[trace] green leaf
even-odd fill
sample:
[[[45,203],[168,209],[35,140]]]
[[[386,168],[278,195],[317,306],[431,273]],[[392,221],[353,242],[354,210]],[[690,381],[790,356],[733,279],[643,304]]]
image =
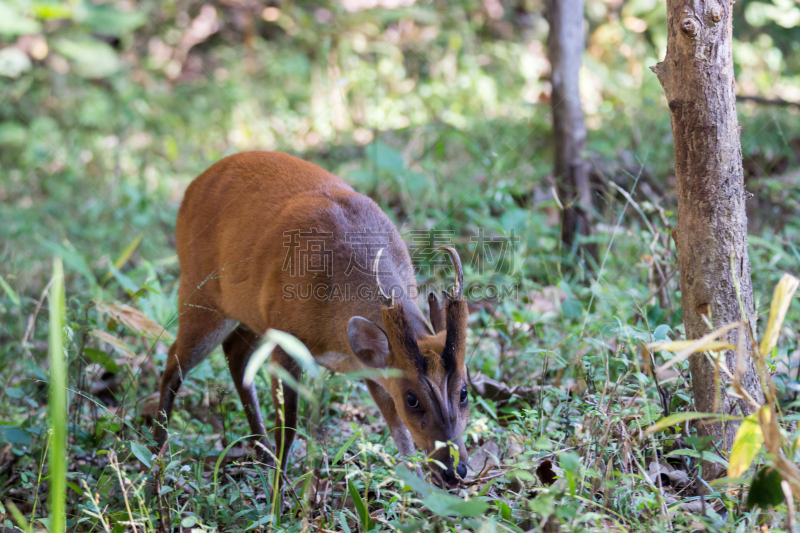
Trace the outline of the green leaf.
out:
[[[195,515],[191,515],[186,517],[181,520],[181,526],[184,528],[191,528],[198,523],[198,519]]]
[[[121,369],[112,356],[101,350],[92,348],[85,348],[84,353],[90,360],[101,365],[109,372],[117,372]]]
[[[340,449],[335,456],[331,463],[333,465],[337,464],[342,458],[344,454],[355,441],[362,433],[360,429],[354,433],[348,440]]]
[[[711,419],[721,421],[735,420],[740,421],[744,418],[716,413],[680,412],[661,419],[655,424],[647,428],[645,435],[649,435],[680,423],[691,420],[706,419]]]
[[[498,501],[497,504],[501,515],[503,519],[507,520],[511,520],[512,513],[510,508],[506,502],[502,501]]]
[[[24,16],[19,13],[15,7],[8,3],[4,2],[0,2],[0,35],[6,35],[10,36],[40,33],[42,28],[40,23]]]
[[[34,12],[37,18],[45,20],[71,19],[73,16],[73,10],[70,3],[52,2],[34,2],[32,6]]]
[[[654,329],[653,336],[656,341],[662,341],[667,340],[667,336],[671,331],[671,327],[666,324],[662,324]]]
[[[16,426],[4,426],[0,425],[0,440],[10,444],[19,444],[26,446],[30,444],[31,440],[31,434],[24,430]]]
[[[581,316],[583,311],[582,305],[580,301],[575,299],[566,299],[562,304],[562,313],[565,317],[570,318],[577,318]]]
[[[359,520],[361,524],[363,533],[372,530],[372,522],[367,508],[360,494],[354,484],[349,479],[347,482],[348,487],[348,491],[354,504],[354,506],[358,514]]]
[[[28,56],[21,50],[15,47],[0,48],[0,75],[10,78],[17,78],[24,73],[28,71],[32,68],[32,64]]]
[[[84,491],[77,485],[76,484],[69,481],[66,482],[66,483],[68,487],[74,491],[79,495],[82,496],[84,495]]]
[[[365,151],[368,158],[379,168],[391,171],[397,171],[402,170],[405,166],[401,153],[378,140],[367,146]]]
[[[131,450],[134,456],[147,467],[150,468],[152,467],[152,452],[145,446],[135,441],[131,441],[130,444]]]
[[[342,530],[346,533],[352,533],[352,532],[348,524],[346,515],[342,512],[339,512],[338,515],[339,522],[342,527]]]
[[[671,451],[664,456],[671,457],[683,456],[692,457],[697,459],[710,461],[721,465],[725,467],[729,466],[728,461],[716,454],[708,451],[701,451],[690,449],[680,449]]]
[[[9,146],[22,146],[26,144],[28,136],[28,131],[24,126],[16,122],[9,121],[0,122],[0,145]]]
[[[72,61],[79,76],[90,79],[97,79],[106,77],[118,71],[121,64],[115,51],[107,43],[96,40],[77,40],[61,39],[55,42],[55,49]]]
[[[750,510],[757,506],[762,509],[766,510],[770,507],[774,507],[784,502],[785,498],[781,486],[781,477],[777,470],[767,466],[757,472],[753,479],[745,506]]]
[[[15,387],[7,387],[5,390],[6,395],[16,399],[22,398],[24,395],[23,391],[19,388]]]
[[[560,467],[567,473],[577,476],[580,472],[580,464],[581,460],[579,455],[573,452],[566,452],[559,455]]]
[[[140,10],[136,9],[126,12],[120,11],[108,5],[96,5],[90,2],[79,3],[80,9],[76,10],[76,19],[90,29],[94,34],[120,37],[131,33],[146,23],[146,15]]]
[[[97,280],[83,255],[80,254],[71,243],[67,241],[62,245],[42,238],[37,236],[40,244],[46,248],[52,253],[61,257],[64,262],[68,267],[81,273],[91,285],[93,291],[98,287]]]
[[[142,240],[144,234],[138,234],[120,254],[113,264],[114,269],[120,270],[130,258],[138,247]],[[113,277],[115,273],[113,270],[110,270],[103,279],[103,283],[105,283]]]
[[[397,477],[412,489],[422,496],[421,500],[424,505],[434,513],[443,517],[455,516],[462,517],[482,516],[489,507],[488,503],[482,499],[476,498],[465,500],[432,486],[423,480],[403,465],[399,465],[395,471]]]
[[[423,174],[411,171],[405,171],[402,175],[409,192],[413,197],[418,198],[424,197],[424,195],[430,188],[430,183],[427,177]]]
[[[728,470],[728,476],[734,478],[740,477],[750,466],[753,460],[759,452],[763,445],[764,441],[763,433],[754,413],[747,417],[738,428],[732,448]]]

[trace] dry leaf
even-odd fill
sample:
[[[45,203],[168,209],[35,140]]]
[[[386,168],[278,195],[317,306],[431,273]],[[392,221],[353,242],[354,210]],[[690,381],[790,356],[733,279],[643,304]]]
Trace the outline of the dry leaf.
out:
[[[470,472],[467,477],[468,482],[480,475],[484,474],[493,468],[501,466],[498,458],[500,454],[500,449],[495,441],[489,440],[477,450],[471,453],[468,460],[468,464]]]
[[[760,346],[760,352],[763,357],[770,353],[777,343],[781,327],[789,307],[791,303],[792,297],[800,284],[800,280],[789,274],[784,274],[775,288],[770,310],[768,325]]]
[[[173,336],[160,325],[145,315],[140,311],[127,305],[99,300],[95,300],[94,303],[99,312],[110,315],[115,320],[137,334],[155,340],[164,340],[170,342],[174,340]]]
[[[125,342],[104,331],[96,329],[92,329],[90,333],[99,340],[111,346],[119,352],[130,359],[134,359],[135,355],[133,349]]]
[[[515,457],[520,454],[524,452],[524,448],[526,440],[524,436],[508,431],[508,439],[511,443],[506,453],[506,457]]]
[[[540,291],[529,291],[528,296],[530,303],[526,306],[528,310],[540,315],[549,314],[557,314],[560,310],[561,303],[568,297],[563,290],[556,286],[543,287]]]
[[[686,472],[682,470],[675,470],[667,474],[670,480],[670,484],[674,487],[678,488],[682,488],[690,484],[692,480]]]
[[[698,342],[697,340],[682,340],[678,341],[670,341],[653,343],[648,346],[655,350],[662,351],[680,352],[694,346],[693,352],[727,350],[736,348],[729,343],[723,341],[713,340],[709,341],[697,346]]]
[[[648,344],[648,348],[653,351],[667,350],[668,351],[680,351],[673,359],[655,369],[657,373],[667,369],[684,360],[694,353],[702,351],[722,349],[735,349],[734,346],[724,343],[720,344],[715,340],[727,333],[735,327],[741,324],[741,322],[734,322],[718,329],[708,334],[697,340],[661,342]]]
[[[515,386],[511,387],[499,381],[489,378],[479,373],[471,379],[471,383],[475,392],[480,396],[486,399],[490,399],[497,402],[503,402],[515,397],[530,402],[534,401],[538,398],[542,388],[540,386],[528,387]]]
[[[548,486],[552,485],[558,478],[563,476],[563,471],[559,468],[553,465],[552,461],[546,459],[540,463],[536,471],[538,477],[542,484]]]
[[[702,512],[703,506],[702,500],[698,499],[696,500],[681,502],[678,507],[683,511],[688,512],[694,513],[698,513]]]

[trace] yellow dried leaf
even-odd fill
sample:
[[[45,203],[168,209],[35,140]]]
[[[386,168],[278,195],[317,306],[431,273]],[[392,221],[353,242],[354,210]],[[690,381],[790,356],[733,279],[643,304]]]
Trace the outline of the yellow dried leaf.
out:
[[[99,300],[95,300],[95,307],[102,313],[108,314],[118,322],[137,334],[155,340],[162,340],[166,342],[171,342],[175,338],[159,324],[154,321],[138,310],[127,305],[110,302],[106,302]]]
[[[675,357],[656,369],[656,373],[661,372],[686,359],[694,353],[710,350],[731,349],[736,348],[730,344],[718,342],[717,339],[742,323],[734,322],[716,330],[696,340],[663,342],[652,343],[647,346],[652,351],[671,350],[676,344],[685,343]]]
[[[771,305],[768,323],[765,333],[760,346],[760,352],[763,357],[770,353],[777,343],[781,327],[791,302],[792,297],[800,284],[800,280],[789,274],[784,274],[775,288]]]
[[[768,451],[772,454],[776,456],[780,455],[781,447],[783,443],[781,434],[776,415],[770,405],[764,405],[756,414],[758,420],[764,437],[764,442]]]
[[[128,358],[136,358],[132,348],[125,342],[102,330],[94,329],[90,333],[96,338],[105,343],[110,345]]]
[[[697,340],[683,340],[681,341],[674,341],[650,344],[649,347],[657,351],[663,351],[680,352],[689,348],[698,343]],[[727,342],[717,340],[713,340],[704,344],[698,348],[697,347],[693,348],[695,352],[714,350],[728,350],[736,348]]]
[[[754,413],[745,419],[740,426],[737,431],[732,448],[728,470],[728,476],[732,478],[738,478],[747,470],[762,447],[764,442],[764,437],[762,431]]]

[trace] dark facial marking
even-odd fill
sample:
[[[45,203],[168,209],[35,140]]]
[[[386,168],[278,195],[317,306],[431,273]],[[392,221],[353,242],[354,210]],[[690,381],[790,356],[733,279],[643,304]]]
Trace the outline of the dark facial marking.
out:
[[[420,374],[425,375],[427,371],[427,362],[421,353],[409,323],[402,305],[398,303],[391,311],[391,315],[393,322],[395,336],[404,355],[410,359]]]
[[[458,300],[452,299],[448,297],[446,305],[447,316],[446,325],[446,337],[444,349],[442,355],[443,365],[446,372],[449,373],[456,371],[456,353],[463,342],[465,333],[462,323],[461,316],[461,309],[464,303]]]

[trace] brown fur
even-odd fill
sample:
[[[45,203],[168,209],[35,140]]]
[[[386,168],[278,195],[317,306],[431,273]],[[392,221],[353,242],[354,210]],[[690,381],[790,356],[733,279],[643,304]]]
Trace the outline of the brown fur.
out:
[[[370,272],[344,269],[355,253],[361,265],[370,264],[378,250],[367,251],[347,241],[347,236],[367,229],[388,236],[380,277],[384,286],[415,286],[413,268],[406,247],[390,220],[372,200],[359,194],[339,178],[314,165],[283,153],[249,152],[227,157],[212,166],[189,185],[179,211],[176,230],[178,255],[181,267],[179,333],[171,347],[161,385],[161,408],[155,436],[160,446],[166,441],[168,419],[177,391],[186,374],[225,338],[223,348],[252,430],[266,447],[266,431],[254,388],[242,384],[243,371],[262,334],[271,328],[289,332],[303,342],[320,363],[337,372],[349,372],[370,367],[354,353],[348,327],[351,317],[361,316],[381,328],[389,339],[390,351],[384,364],[405,371],[402,378],[373,378],[369,389],[384,416],[401,453],[410,454],[414,444],[431,453],[437,440],[455,442],[466,459],[466,451],[461,440],[468,412],[458,400],[461,387],[466,381],[464,362],[466,307],[462,302],[447,301],[447,326],[433,334],[414,300],[405,291],[392,308],[383,307],[378,299],[357,293],[358,287],[374,287]],[[296,231],[326,233],[325,246],[332,251],[334,264],[330,272],[293,271],[287,261]],[[286,415],[283,464],[293,439],[298,396],[284,387],[283,399]],[[306,286],[316,292],[349,285],[353,299],[287,298],[286,287],[299,287],[297,295],[304,294]],[[291,358],[278,348],[271,359],[299,379],[299,370]],[[407,394],[413,391],[425,407],[425,414],[410,413],[406,404]],[[449,466],[449,459],[438,451],[436,457]],[[444,316],[436,315],[437,326],[444,326]],[[273,379],[273,396],[279,383]]]

